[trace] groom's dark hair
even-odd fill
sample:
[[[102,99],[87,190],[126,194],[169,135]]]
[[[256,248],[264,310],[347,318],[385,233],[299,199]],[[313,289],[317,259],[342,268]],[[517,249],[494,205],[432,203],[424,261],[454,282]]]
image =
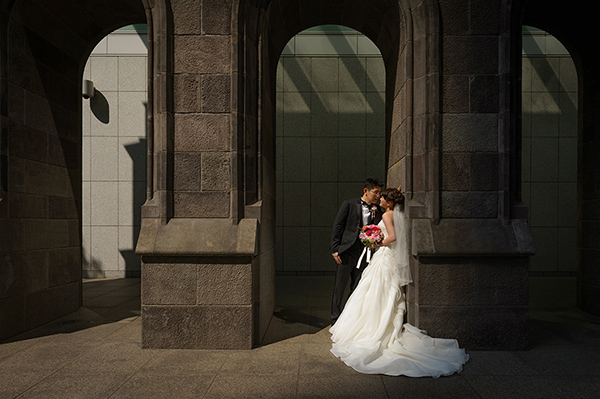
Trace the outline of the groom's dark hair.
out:
[[[373,177],[370,177],[365,180],[365,181],[363,189],[366,188],[367,190],[371,190],[377,187],[380,187],[381,189],[382,185],[381,183],[377,178]]]

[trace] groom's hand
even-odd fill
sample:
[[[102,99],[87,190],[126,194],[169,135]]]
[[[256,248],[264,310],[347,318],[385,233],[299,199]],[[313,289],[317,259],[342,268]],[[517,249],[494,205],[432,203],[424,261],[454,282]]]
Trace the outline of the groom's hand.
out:
[[[334,253],[332,255],[337,264],[341,264],[342,262],[342,261],[338,253],[338,252]]]

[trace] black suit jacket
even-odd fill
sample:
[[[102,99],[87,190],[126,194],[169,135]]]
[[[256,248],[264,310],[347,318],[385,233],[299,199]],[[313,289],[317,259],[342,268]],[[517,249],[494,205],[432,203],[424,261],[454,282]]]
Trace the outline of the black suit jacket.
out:
[[[334,222],[330,248],[331,253],[342,253],[353,245],[358,238],[359,231],[362,226],[362,207],[360,198],[345,200],[342,204],[338,212]],[[378,224],[381,220],[383,213],[381,207],[377,206],[377,210],[374,215],[370,223],[373,224]]]

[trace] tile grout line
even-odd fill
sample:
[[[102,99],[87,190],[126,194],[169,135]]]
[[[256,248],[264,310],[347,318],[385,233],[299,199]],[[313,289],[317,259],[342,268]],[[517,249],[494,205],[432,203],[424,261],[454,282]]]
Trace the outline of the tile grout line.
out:
[[[215,373],[210,383],[206,389],[206,390],[202,396],[202,398],[206,397],[208,393],[214,382],[219,375],[224,365],[229,358],[231,354],[232,353],[227,353],[227,355],[224,359],[221,365],[217,371]]]
[[[157,356],[158,356],[159,352],[158,350],[156,353],[145,362],[139,366],[135,372],[133,373],[106,398],[108,399],[111,397],[118,391],[128,382],[145,366]]]
[[[46,376],[17,395],[12,398],[16,399],[21,397],[33,388],[49,378],[56,374],[63,369],[68,365],[74,362],[85,354],[85,352],[83,352],[72,359],[66,361],[60,364],[57,369]],[[94,341],[89,349],[91,349],[100,346],[100,342],[102,338],[99,338]],[[81,331],[80,329],[76,331]],[[83,330],[88,328],[84,328]],[[36,344],[32,345],[33,346]]]

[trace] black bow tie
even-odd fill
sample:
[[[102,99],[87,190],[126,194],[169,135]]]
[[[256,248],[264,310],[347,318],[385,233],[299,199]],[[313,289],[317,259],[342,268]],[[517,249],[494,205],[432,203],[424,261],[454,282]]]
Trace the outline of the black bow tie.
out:
[[[361,199],[361,205],[366,206],[370,208],[377,205],[374,204],[370,204],[365,201]]]

